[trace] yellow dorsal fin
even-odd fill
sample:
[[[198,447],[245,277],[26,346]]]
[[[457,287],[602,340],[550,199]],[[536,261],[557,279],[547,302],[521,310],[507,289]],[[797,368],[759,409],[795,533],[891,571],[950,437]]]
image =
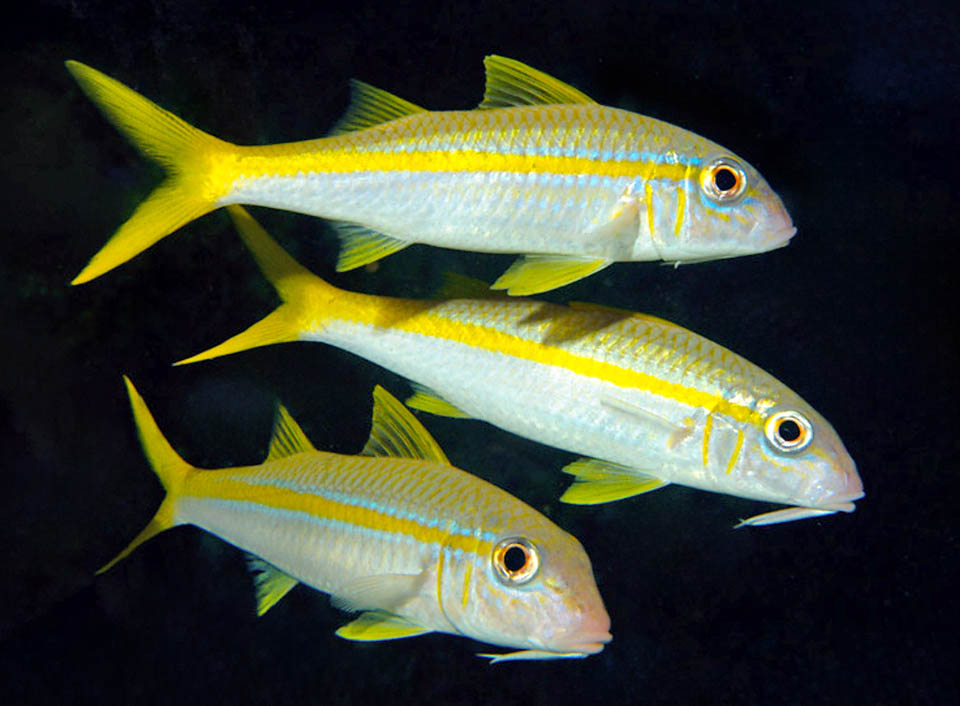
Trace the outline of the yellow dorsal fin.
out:
[[[257,615],[262,616],[289,592],[299,581],[256,556],[248,554],[246,557],[248,569],[252,572],[255,585],[257,602]]]
[[[486,84],[484,98],[478,107],[483,110],[522,105],[593,104],[593,100],[575,88],[527,65],[518,61],[495,55],[485,57]]]
[[[316,450],[303,431],[283,405],[278,405],[267,457],[267,461]]]
[[[431,632],[431,630],[411,622],[401,617],[382,611],[372,611],[363,613],[356,619],[336,631],[336,635],[345,639],[357,641],[378,641],[398,639],[411,637]]]
[[[481,279],[445,270],[442,274],[442,283],[433,296],[440,300],[459,299],[502,299],[507,298],[501,293],[490,289],[490,284]]]
[[[407,408],[378,384],[373,391],[374,402],[371,435],[360,454],[371,456],[381,456],[430,460],[449,465],[449,461],[439,446],[429,433]]]
[[[351,101],[344,114],[331,131],[331,136],[365,129],[426,110],[399,97],[358,80],[351,80]]]
[[[583,458],[562,468],[564,472],[575,476],[576,480],[560,498],[561,502],[584,505],[606,503],[649,492],[665,486],[668,482],[637,470],[617,464],[596,459]]]

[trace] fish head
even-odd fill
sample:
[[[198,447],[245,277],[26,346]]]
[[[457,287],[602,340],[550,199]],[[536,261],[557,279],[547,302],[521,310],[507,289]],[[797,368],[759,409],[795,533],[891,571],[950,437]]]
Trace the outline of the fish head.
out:
[[[476,553],[468,583],[454,571],[449,572],[452,583],[451,600],[445,602],[444,610],[461,632],[484,642],[533,650],[558,656],[598,654],[610,639],[610,620],[596,585],[590,561],[580,542],[541,516],[543,523],[501,531],[488,550]]]
[[[855,509],[854,502],[864,496],[863,485],[854,462],[837,433],[827,420],[797,397],[789,402],[774,405],[760,415],[760,419],[744,430],[744,446],[743,461],[736,470],[745,488],[750,488],[752,492],[740,493],[748,497],[820,510],[851,512]]]
[[[670,179],[656,180],[651,196],[661,205],[651,204],[656,214],[640,227],[652,230],[649,236],[661,258],[666,261],[678,263],[702,261],[762,253],[785,246],[797,231],[782,201],[756,169],[739,157],[715,144],[702,139],[697,146],[696,155],[687,159],[680,187]]]

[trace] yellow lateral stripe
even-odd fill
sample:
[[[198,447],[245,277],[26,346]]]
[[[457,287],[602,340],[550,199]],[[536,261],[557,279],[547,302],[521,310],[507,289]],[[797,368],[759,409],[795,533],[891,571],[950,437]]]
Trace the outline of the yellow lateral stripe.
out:
[[[573,175],[595,175],[607,177],[635,177],[641,175],[648,179],[682,180],[686,176],[687,166],[683,164],[657,163],[638,161],[603,161],[580,157],[489,153],[459,149],[416,152],[383,152],[324,149],[277,155],[274,147],[243,147],[239,160],[227,160],[211,177],[216,182],[231,183],[238,178],[282,177],[319,173],[385,172],[504,172]]]
[[[725,474],[729,475],[732,471],[741,451],[744,441],[744,434],[742,430],[738,428],[737,433],[737,441],[730,459],[725,470]]]
[[[463,608],[466,608],[468,603],[470,582],[472,577],[472,562],[466,562],[466,566],[464,574],[464,580],[462,592],[461,603]]]
[[[443,545],[466,552],[478,551],[485,553],[492,551],[493,544],[475,537],[448,533],[445,529],[425,526],[412,519],[395,517],[377,510],[334,501],[317,494],[301,493],[281,487],[248,483],[243,480],[216,478],[217,473],[213,473],[205,483],[202,476],[197,477],[198,484],[187,489],[184,495],[214,500],[249,502],[264,507],[303,513],[319,519],[337,521],[359,528],[385,532],[405,534],[423,543]]]
[[[707,415],[705,422],[704,428],[702,448],[702,459],[704,468],[708,467],[709,438],[712,431],[713,419],[712,413]]]
[[[385,328],[453,342],[537,363],[566,369],[576,374],[609,382],[623,388],[640,389],[680,403],[715,411],[737,420],[761,426],[764,416],[745,406],[737,404],[698,389],[661,379],[653,375],[573,354],[562,349],[508,334],[486,326],[456,321],[433,313],[422,303],[405,300],[383,299],[372,300],[367,298],[368,306],[338,307],[335,317],[347,321]]]

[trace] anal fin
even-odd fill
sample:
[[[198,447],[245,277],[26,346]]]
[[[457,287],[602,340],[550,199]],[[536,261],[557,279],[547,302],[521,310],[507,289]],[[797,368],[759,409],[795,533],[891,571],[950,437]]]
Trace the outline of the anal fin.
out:
[[[376,261],[405,248],[413,243],[395,238],[356,224],[343,222],[331,222],[341,241],[341,246],[336,267],[337,272],[351,270]]]
[[[253,555],[248,554],[246,558],[248,569],[252,572],[255,584],[257,603],[257,615],[262,616],[298,584],[298,580],[281,571],[272,565]]]
[[[405,400],[405,404],[411,408],[437,415],[455,418],[470,418],[470,416],[428,388],[416,383],[410,383],[414,390],[414,394]]]

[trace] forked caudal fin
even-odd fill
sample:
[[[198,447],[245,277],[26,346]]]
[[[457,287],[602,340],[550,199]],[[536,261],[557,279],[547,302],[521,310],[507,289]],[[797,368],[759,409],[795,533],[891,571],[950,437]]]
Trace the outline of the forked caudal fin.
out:
[[[236,146],[198,130],[121,83],[90,67],[75,61],[67,61],[66,66],[84,92],[116,127],[142,152],[168,170],[170,176],[136,210],[71,283],[78,284],[87,282],[122,264],[187,223],[216,208],[217,199],[223,195],[226,184],[219,184],[212,172],[218,157],[236,150]]]
[[[330,307],[336,298],[346,294],[324,281],[299,264],[276,243],[247,211],[240,206],[230,205],[227,209],[245,244],[250,250],[264,274],[277,291],[283,302],[276,310],[241,333],[206,351],[175,363],[179,365],[197,362],[262,346],[299,340],[302,333],[319,324],[316,320],[320,312]]]
[[[138,546],[158,534],[179,524],[175,517],[175,504],[187,476],[194,468],[180,457],[164,437],[144,401],[128,378],[124,376],[126,386],[139,438],[145,455],[152,468],[157,475],[167,494],[156,513],[147,525],[123,551],[96,572],[98,574],[105,572],[131,553]]]

